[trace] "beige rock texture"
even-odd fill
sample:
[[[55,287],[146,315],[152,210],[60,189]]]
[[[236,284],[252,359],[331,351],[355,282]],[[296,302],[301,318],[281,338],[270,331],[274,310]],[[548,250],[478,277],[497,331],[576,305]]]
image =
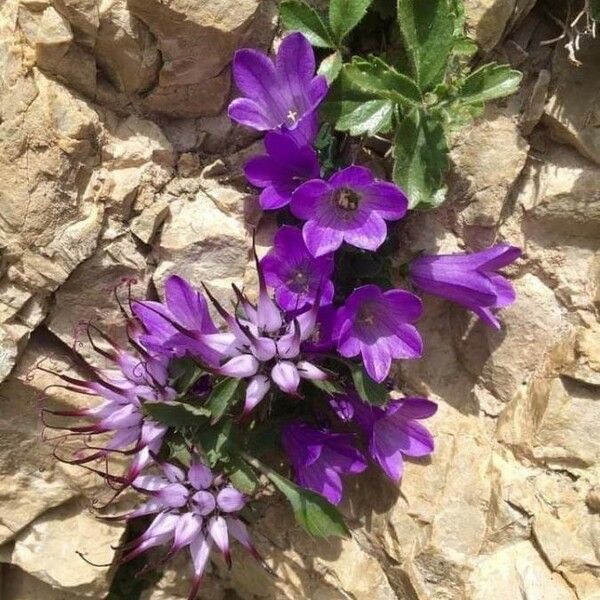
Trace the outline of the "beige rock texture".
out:
[[[200,595],[204,600],[600,600],[600,321],[600,180],[598,40],[583,40],[575,66],[561,45],[540,45],[557,34],[545,9],[553,3],[525,0],[465,0],[467,24],[483,55],[510,62],[526,74],[519,93],[493,106],[452,140],[448,202],[436,211],[411,214],[400,227],[402,253],[476,250],[501,240],[523,247],[523,258],[507,270],[519,294],[517,303],[502,312],[503,331],[491,331],[459,308],[429,297],[420,326],[426,349],[423,361],[401,363],[397,370],[400,390],[435,398],[441,408],[431,422],[438,446],[431,459],[409,462],[399,490],[372,470],[349,482],[343,506],[353,535],[345,540],[313,541],[296,526],[286,504],[273,496],[258,500],[252,530],[257,546],[277,575],[273,579],[237,546],[232,572],[217,557],[209,567]],[[242,45],[269,48],[277,31],[275,0],[4,0],[0,5],[0,596],[1,600],[137,600],[109,593],[117,569],[115,548],[124,537],[123,527],[97,520],[92,508],[111,495],[96,475],[53,459],[66,448],[38,421],[41,399],[61,409],[83,407],[90,400],[62,388],[41,367],[77,376],[77,354],[102,365],[83,341],[81,323],[91,321],[112,336],[123,339],[122,318],[113,293],[160,294],[166,277],[178,272],[198,285],[205,280],[221,301],[229,299],[231,282],[251,288],[256,280],[249,251],[254,228],[260,253],[268,247],[275,221],[260,214],[255,195],[244,183],[241,168],[247,157],[260,151],[257,135],[231,124],[223,111],[232,94],[230,64],[233,51]],[[141,600],[185,600],[190,584],[188,557],[181,554],[142,593]]]

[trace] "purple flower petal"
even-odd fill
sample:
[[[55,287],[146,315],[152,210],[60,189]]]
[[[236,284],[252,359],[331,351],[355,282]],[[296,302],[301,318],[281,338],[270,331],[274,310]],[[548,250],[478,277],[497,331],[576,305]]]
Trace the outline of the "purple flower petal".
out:
[[[396,428],[382,419],[375,423],[369,447],[370,453],[387,475],[395,482],[399,482],[403,474],[404,462],[402,454],[395,437],[397,432]]]
[[[215,509],[216,505],[216,501],[214,496],[212,493],[205,490],[201,490],[192,495],[193,507],[195,511],[202,516],[206,516],[212,513]]]
[[[308,361],[304,360],[300,361],[296,364],[300,377],[305,379],[322,381],[328,379],[328,374],[324,371]]]
[[[209,467],[202,463],[198,462],[193,462],[188,471],[188,479],[192,485],[197,490],[203,490],[209,488],[213,481],[213,475]]]
[[[257,372],[260,364],[258,360],[253,356],[249,354],[245,354],[230,359],[230,360],[220,367],[219,372],[220,374],[232,377],[239,378],[251,377]]]
[[[398,414],[407,419],[423,419],[431,417],[437,412],[437,404],[424,398],[412,397],[407,397],[391,402],[388,406],[387,410],[389,414]]]
[[[402,218],[406,213],[408,206],[408,200],[405,194],[396,186],[388,182],[374,182],[364,190],[364,199],[363,201],[365,210],[375,211],[383,218],[387,220],[397,220]]]
[[[315,110],[327,92],[327,84],[323,77],[314,77],[315,62],[314,53],[306,38],[299,33],[293,33],[283,39],[274,63],[264,54],[255,50],[244,49],[236,52],[233,63],[233,75],[237,86],[247,98],[234,100],[229,107],[229,114],[231,118],[241,123],[260,130],[281,128],[290,132],[300,144],[309,144],[313,141],[315,133]]]
[[[230,119],[244,125],[260,131],[269,130],[272,126],[272,122],[270,115],[266,114],[263,107],[254,101],[248,98],[237,98],[232,101],[228,109],[228,115]]]
[[[322,224],[310,219],[303,225],[303,237],[307,247],[313,256],[318,257],[335,251],[340,247],[344,239],[344,235],[342,231],[333,228],[328,224]]]
[[[168,278],[165,284],[165,296],[167,307],[176,320],[184,327],[192,331],[200,331],[204,333],[216,333],[217,329],[211,319],[206,301],[202,294],[192,288],[189,283],[179,276],[173,275]]]
[[[216,546],[220,549],[224,556],[226,561],[229,565],[231,561],[229,547],[227,523],[223,517],[219,516],[211,518],[208,524],[208,531]]]
[[[341,170],[332,175],[328,182],[332,188],[339,188],[343,187],[354,188],[362,188],[370,185],[374,180],[373,175],[369,169],[365,167],[354,165],[352,165]]]
[[[221,510],[228,513],[240,511],[244,507],[246,502],[244,495],[238,490],[231,486],[228,486],[219,491],[217,498],[217,504]]]
[[[304,183],[293,192],[290,208],[295,217],[305,220],[310,219],[315,213],[322,197],[327,196],[331,193],[331,188],[327,183],[319,179],[314,179]]]
[[[203,535],[200,535],[193,539],[190,545],[190,551],[194,568],[194,574],[192,587],[189,598],[192,599],[196,596],[207,563],[209,558],[212,546],[212,542]]]
[[[366,213],[364,220],[358,222],[355,228],[345,230],[343,236],[344,241],[356,247],[367,250],[375,251],[382,245],[387,236],[387,227],[383,218],[376,212]]]
[[[184,513],[179,518],[175,528],[173,545],[170,552],[176,552],[185,546],[191,543],[191,541],[201,533],[202,523],[202,518],[192,513]]]
[[[254,376],[250,381],[247,387],[243,412],[247,414],[262,400],[270,388],[270,380],[265,376],[260,374]]]
[[[324,497],[331,503],[335,505],[339,504],[342,498],[343,491],[341,478],[338,472],[322,465],[318,465],[302,471],[297,476],[297,481],[301,486],[316,492]]]
[[[156,492],[157,498],[167,506],[174,508],[177,508],[185,505],[189,495],[187,488],[181,484],[176,483],[167,485]]]
[[[380,383],[388,376],[390,370],[392,358],[386,338],[380,338],[377,342],[370,344],[361,344],[360,348],[366,371],[373,380]]]
[[[300,377],[297,369],[295,365],[288,361],[279,361],[273,368],[271,372],[271,377],[281,390],[287,393],[295,394],[300,383]]]

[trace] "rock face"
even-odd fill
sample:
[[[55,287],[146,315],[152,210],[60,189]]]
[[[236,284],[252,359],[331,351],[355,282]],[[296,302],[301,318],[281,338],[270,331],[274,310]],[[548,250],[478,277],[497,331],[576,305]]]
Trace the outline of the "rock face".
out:
[[[297,528],[285,503],[268,497],[258,502],[252,536],[278,577],[272,579],[239,546],[234,548],[235,567],[230,573],[218,558],[210,567],[199,596],[206,599],[417,600],[596,600],[600,598],[600,325],[596,311],[600,297],[600,175],[598,147],[598,43],[583,41],[576,67],[562,48],[539,44],[556,35],[554,24],[529,0],[466,0],[467,24],[483,52],[495,52],[526,72],[522,90],[460,133],[454,141],[448,203],[436,211],[411,215],[400,228],[406,251],[445,252],[479,248],[504,240],[523,247],[523,258],[508,270],[520,295],[517,303],[502,312],[503,331],[490,331],[462,310],[430,297],[420,326],[426,349],[424,360],[401,364],[397,372],[401,390],[437,399],[441,408],[432,421],[437,447],[430,461],[410,461],[399,491],[371,469],[350,483],[343,509],[352,527],[352,538],[316,543]],[[244,187],[240,166],[259,149],[251,133],[231,125],[222,111],[231,95],[229,67],[233,51],[242,44],[268,48],[274,35],[275,3],[268,0],[4,0],[0,8],[0,379],[0,598],[10,600],[107,598],[123,528],[98,521],[89,510],[90,502],[108,497],[102,482],[92,474],[53,460],[62,447],[38,421],[40,397],[62,409],[84,407],[86,398],[51,385],[57,381],[36,365],[77,376],[73,350],[92,360],[91,348],[81,343],[81,323],[90,320],[115,337],[124,334],[114,290],[124,298],[128,284],[135,295],[159,293],[171,272],[208,285],[218,298],[227,303],[232,283],[252,285],[251,232],[256,226],[259,253],[270,243],[274,222],[260,216],[255,197]],[[142,592],[143,600],[185,600],[190,585],[188,557],[181,555],[166,569],[155,587]]]

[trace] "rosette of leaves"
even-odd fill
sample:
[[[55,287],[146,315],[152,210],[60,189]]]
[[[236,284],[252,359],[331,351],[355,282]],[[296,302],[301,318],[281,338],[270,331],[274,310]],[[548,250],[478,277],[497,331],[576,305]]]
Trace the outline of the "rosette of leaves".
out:
[[[315,47],[329,50],[319,68],[333,83],[321,115],[338,130],[353,136],[380,136],[389,141],[394,162],[393,180],[405,189],[411,201],[411,207],[428,208],[437,206],[445,200],[444,180],[448,165],[448,135],[481,113],[486,102],[512,94],[518,89],[522,74],[506,65],[487,63],[472,70],[470,63],[477,50],[475,43],[464,35],[464,12],[461,0],[396,0],[395,25],[396,47],[383,38],[381,45],[385,50],[379,55],[352,56],[352,31],[358,26],[372,4],[372,0],[330,0],[327,16],[321,14],[300,0],[284,0],[280,9],[282,23],[287,29],[301,31]],[[383,14],[382,5],[377,4],[378,15]]]

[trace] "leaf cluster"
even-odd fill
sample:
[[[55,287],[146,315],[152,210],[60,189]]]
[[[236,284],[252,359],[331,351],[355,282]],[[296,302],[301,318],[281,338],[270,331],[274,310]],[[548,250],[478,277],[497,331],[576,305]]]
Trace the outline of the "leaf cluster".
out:
[[[487,101],[507,96],[516,91],[522,78],[521,73],[505,65],[486,63],[473,70],[469,64],[477,49],[473,41],[464,36],[464,11],[461,0],[396,0],[395,25],[399,48],[387,47],[380,55],[350,56],[351,50],[347,45],[349,33],[357,27],[371,5],[372,0],[330,0],[328,16],[320,14],[301,0],[284,0],[280,9],[282,23],[287,29],[301,31],[315,47],[333,50],[322,60],[320,69],[333,83],[321,115],[339,131],[354,136],[380,136],[389,143],[394,162],[392,179],[404,188],[413,207],[428,208],[438,206],[445,198],[444,178],[448,167],[448,135],[479,114]],[[375,3],[374,8],[381,15],[381,7]]]

